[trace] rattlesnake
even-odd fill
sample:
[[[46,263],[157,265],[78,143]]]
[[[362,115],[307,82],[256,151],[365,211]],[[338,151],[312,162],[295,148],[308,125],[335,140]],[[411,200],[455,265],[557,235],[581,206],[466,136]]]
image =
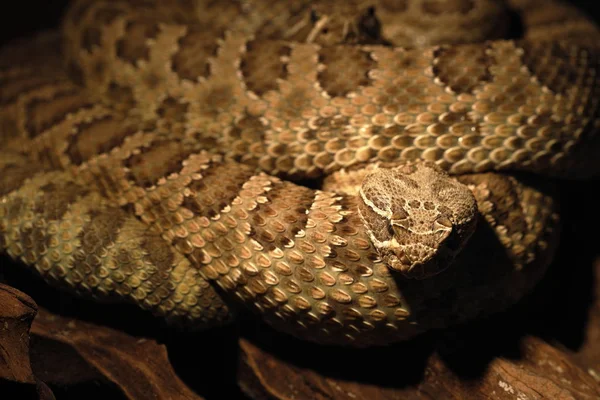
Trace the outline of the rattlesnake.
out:
[[[511,0],[507,4],[492,0],[214,1],[74,1],[66,14],[60,34],[47,33],[5,48],[0,56],[0,171],[0,246],[10,256],[35,269],[46,281],[82,295],[106,301],[130,301],[177,325],[203,330],[232,320],[236,313],[250,309],[278,330],[319,343],[360,346],[387,344],[502,309],[518,301],[544,274],[558,240],[559,224],[555,192],[547,177],[586,178],[598,175],[597,161],[600,88],[597,27],[576,9],[555,1]]]

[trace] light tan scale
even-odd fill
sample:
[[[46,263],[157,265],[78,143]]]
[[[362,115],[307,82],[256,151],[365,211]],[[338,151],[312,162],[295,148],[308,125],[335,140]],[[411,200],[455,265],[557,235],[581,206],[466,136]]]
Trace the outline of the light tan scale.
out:
[[[1,219],[0,231],[3,235],[3,246],[9,255],[27,264],[35,266],[35,270],[47,281],[81,295],[91,296],[103,301],[133,302],[143,309],[149,310],[171,322],[191,326],[200,325],[204,327],[226,322],[231,316],[221,298],[180,253],[176,252],[159,236],[151,233],[145,225],[123,210],[110,204],[96,192],[91,192],[69,175],[58,171],[40,175],[24,184],[20,190],[5,197],[0,211]]]
[[[133,209],[145,225],[134,219],[130,221],[144,226],[133,231],[132,238],[160,233],[175,253],[184,255],[195,267],[187,265],[190,270],[215,283],[227,296],[228,302],[237,302],[252,308],[267,321],[279,329],[307,339],[326,343],[351,344],[360,346],[382,344],[410,337],[431,327],[443,326],[443,321],[469,318],[458,298],[469,295],[469,290],[458,286],[457,311],[434,312],[428,303],[455,288],[445,273],[425,280],[429,290],[412,292],[410,285],[402,291],[398,279],[384,263],[363,225],[360,213],[361,199],[355,195],[311,190],[264,174],[255,175],[253,168],[231,162],[220,162],[218,157],[203,153],[193,154],[186,160],[184,153],[172,153],[184,160],[180,171],[165,163],[152,174],[147,168],[137,169],[131,165],[144,165],[155,160],[152,149],[163,154],[170,143],[159,136],[138,133],[130,136],[122,147],[86,161],[75,174],[98,192],[81,200],[61,199],[60,204],[101,209],[98,193],[103,193],[108,186],[122,207],[111,211],[117,215]],[[517,218],[528,222],[520,229],[534,239],[527,250],[534,256],[526,259],[517,250],[513,260],[504,260],[498,268],[514,267],[504,272],[517,281],[535,271],[538,277],[546,265],[539,257],[555,222],[551,197],[538,193],[528,200],[535,204],[524,211],[517,206],[514,212]],[[494,218],[495,211],[506,219],[504,211],[495,209],[499,197],[513,194],[510,200],[521,205],[523,194],[532,190],[506,178],[494,176],[484,179],[476,175],[468,178],[481,183],[472,189],[491,227],[497,227],[497,236],[482,239],[494,258],[500,261],[510,244],[497,245],[510,232]],[[114,288],[114,277],[95,285],[78,286],[79,280],[67,277],[62,283],[81,293],[88,289],[94,295],[96,286],[148,309],[143,296]],[[30,264],[49,265],[42,275],[49,279],[66,275],[62,263],[69,265],[71,251],[58,251],[56,265],[37,259],[40,255],[24,256],[7,245],[10,254]],[[16,199],[46,190],[47,180],[57,181],[52,173],[27,183],[18,191],[6,197],[7,208],[20,203]],[[463,271],[461,275],[489,274],[488,266],[481,272],[479,262],[468,261],[449,269]],[[472,298],[464,305],[473,316],[500,299],[486,295],[479,308]],[[183,318],[210,326],[211,319],[184,303],[182,307],[190,312]],[[76,234],[64,236],[58,231],[66,246],[77,246]],[[115,264],[108,259],[95,261],[100,270],[114,268]],[[422,165],[441,180],[450,179],[436,167]],[[23,220],[30,208],[18,209],[10,220]],[[155,313],[162,316],[173,307],[169,303],[158,305]],[[2,229],[8,238],[23,228],[10,226]],[[204,285],[187,285],[187,290],[201,290],[202,296],[207,296]],[[399,169],[405,174],[415,173],[420,164]],[[72,226],[73,213],[67,213],[61,225]],[[402,186],[403,175],[391,174],[398,179],[393,186]],[[385,175],[398,169],[376,169]],[[113,166],[109,174],[97,166]],[[92,229],[80,227],[76,232],[88,232]],[[69,191],[56,190],[54,196],[63,194]],[[41,221],[55,218],[42,214]],[[498,188],[488,188],[489,181],[495,183]],[[465,201],[475,199],[469,193]],[[91,280],[100,272],[90,273]],[[154,294],[150,287],[144,293]],[[373,223],[365,226],[373,231]],[[491,193],[492,189],[504,194]],[[440,269],[430,275],[440,274]]]
[[[383,345],[504,309],[516,302],[541,279],[553,255],[559,232],[554,189],[543,177],[583,178],[598,175],[596,129],[599,123],[598,28],[579,11],[557,2],[524,1],[354,1],[343,4],[332,1],[159,2],[75,0],[64,19],[61,36],[50,34],[0,50],[0,247],[52,284],[99,301],[128,301],[174,324],[204,329],[231,321],[238,310],[248,309],[279,330],[318,343],[359,346]],[[502,38],[515,24],[507,15],[520,18],[522,35],[515,40]],[[323,186],[315,189],[285,179],[324,178]],[[515,170],[533,172],[535,176],[496,174]]]
[[[187,134],[200,139],[212,138],[217,150],[236,160],[256,163],[266,172],[294,178],[313,177],[357,164],[421,160],[432,161],[454,174],[500,170],[526,170],[559,176],[582,176],[595,170],[580,143],[596,144],[594,132],[598,125],[598,51],[590,37],[598,37],[598,28],[574,9],[567,13],[570,29],[561,36],[553,31],[564,21],[547,18],[564,10],[562,3],[543,2],[544,14],[539,2],[513,2],[512,9],[520,15],[524,33],[521,40],[496,39],[508,23],[507,8],[497,1],[451,2],[447,11],[440,1],[412,1],[394,9],[388,2],[351,2],[343,7],[324,1],[305,4],[303,11],[274,14],[264,10],[264,2],[248,2],[227,31],[217,15],[214,22],[199,27],[191,16],[185,25],[175,25],[172,16],[126,8],[126,2],[105,22],[107,11],[116,5],[100,3],[84,12],[78,27],[67,23],[64,34],[73,43],[81,43],[68,52],[73,65],[80,61],[77,76],[87,77],[94,90],[106,94],[114,86],[128,90],[137,103],[132,112],[150,119],[156,118],[155,108],[166,99],[174,99],[185,107],[183,127]],[[240,137],[239,131],[250,122],[260,130],[262,147]],[[456,37],[449,37],[438,45],[428,45],[441,33],[444,19],[446,34],[457,25]],[[87,26],[93,26],[101,40],[84,46]],[[187,64],[175,62],[184,54],[196,54]],[[100,63],[103,74],[99,82],[91,76]],[[538,39],[537,31],[551,31],[549,39]],[[384,22],[395,18],[394,28],[386,29]],[[258,10],[264,13],[262,22],[257,21]],[[196,3],[198,15],[203,2]],[[399,46],[426,46],[411,49]]]
[[[113,187],[119,181],[114,173],[120,171],[120,165],[114,161],[127,158],[131,152],[151,143],[158,135],[133,129],[119,112],[88,101],[85,91],[59,76],[49,79],[27,80],[36,75],[26,72],[21,80],[8,81],[1,92],[12,112],[5,115],[13,129],[8,132],[7,147],[16,150],[2,155],[3,184],[0,188],[5,196],[0,207],[2,246],[10,256],[35,266],[37,272],[46,280],[58,286],[105,301],[130,301],[173,323],[185,326],[206,327],[224,323],[232,318],[231,312],[218,295],[181,254],[176,252],[162,239],[148,230],[147,226],[119,207],[116,201],[120,190]],[[10,96],[18,83],[26,87],[21,96]],[[42,173],[29,180],[37,171],[54,171]],[[32,54],[39,49],[33,45]]]

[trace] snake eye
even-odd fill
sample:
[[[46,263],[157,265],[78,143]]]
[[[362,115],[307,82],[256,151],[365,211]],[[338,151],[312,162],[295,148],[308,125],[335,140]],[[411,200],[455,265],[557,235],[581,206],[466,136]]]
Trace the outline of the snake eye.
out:
[[[448,237],[452,231],[453,225],[449,218],[445,216],[443,216],[436,219],[433,223],[433,230],[440,240],[442,240]]]
[[[452,223],[448,217],[443,216],[438,218],[434,221],[434,222],[433,226],[435,231],[446,231],[452,228]]]

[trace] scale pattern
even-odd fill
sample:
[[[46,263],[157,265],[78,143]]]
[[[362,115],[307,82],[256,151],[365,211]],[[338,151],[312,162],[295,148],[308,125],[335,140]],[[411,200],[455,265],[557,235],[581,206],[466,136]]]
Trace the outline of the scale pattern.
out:
[[[558,2],[520,1],[351,1],[343,6],[331,1],[205,1],[73,1],[60,31],[10,46],[0,52],[0,249],[36,270],[46,281],[100,301],[129,301],[173,323],[200,329],[229,322],[240,309],[249,309],[278,329],[313,342],[359,346],[381,345],[506,308],[517,301],[541,278],[552,257],[559,230],[554,188],[543,178],[556,176],[581,179],[598,175],[599,84],[598,28],[581,13]],[[414,273],[389,261],[372,229],[388,222],[414,234],[396,237],[401,241],[421,240],[407,221],[423,221],[433,212],[439,229],[458,232],[454,255],[442,250],[447,242],[428,244],[433,251],[397,253],[399,260],[437,257],[447,262]],[[392,185],[428,183],[421,172],[434,163],[439,186],[430,197],[403,198],[396,213],[375,207],[368,193],[358,191],[367,173],[393,174]],[[441,219],[435,212],[455,216],[438,195],[457,181],[474,206],[464,216]],[[492,36],[507,32],[512,14],[518,15],[523,35],[515,40]],[[324,187],[304,186],[301,181],[324,177]]]

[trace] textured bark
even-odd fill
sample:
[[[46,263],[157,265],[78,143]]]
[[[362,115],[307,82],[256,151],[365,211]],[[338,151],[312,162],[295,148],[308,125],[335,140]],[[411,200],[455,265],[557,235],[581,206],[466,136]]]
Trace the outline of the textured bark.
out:
[[[574,353],[574,358],[600,385],[600,258],[595,262],[594,275],[594,300],[587,313],[588,317],[587,321],[588,327],[586,331],[583,345]]]
[[[13,288],[0,284],[0,303],[2,306],[0,317],[0,345],[2,349],[2,362],[0,365],[0,375],[5,379],[25,383],[34,383],[35,379],[33,375],[29,361],[29,329],[37,310],[37,306],[31,298],[23,293]]]
[[[527,302],[509,312],[442,332],[428,334],[409,342],[383,348],[360,350],[321,347],[299,342],[271,330],[249,319],[242,326],[243,337],[239,339],[237,383],[249,397],[259,399],[354,399],[361,398],[406,399],[418,398],[445,399],[465,398],[520,399],[592,399],[600,397],[600,334],[600,259],[590,271],[577,274],[569,279],[554,279],[564,275],[564,267],[556,266],[545,282]],[[20,291],[4,285],[0,289],[1,342],[3,353],[1,370],[3,382],[20,382],[34,398],[53,399],[43,381],[54,387],[74,388],[93,381],[81,394],[90,395],[102,388],[113,397],[136,399],[154,398],[197,399],[205,393],[189,387],[192,381],[209,381],[229,372],[219,369],[218,362],[236,362],[233,358],[223,361],[223,353],[236,346],[234,341],[221,340],[220,335],[192,334],[188,341],[171,340],[166,348],[159,339],[128,333],[124,330],[85,321],[81,318],[64,317],[41,308],[31,328],[31,367],[29,363],[29,326],[37,308],[36,304]],[[575,294],[580,292],[591,302],[574,303]],[[570,315],[559,308],[567,300],[566,309],[577,311]],[[186,360],[187,365],[176,367],[177,358]],[[552,296],[559,288],[563,291],[561,296]],[[574,320],[577,314],[583,317],[581,323]],[[200,364],[205,365],[206,371],[196,370]],[[177,375],[191,377],[183,382]],[[215,369],[213,377],[205,372]],[[557,315],[565,317],[557,323]],[[569,337],[560,332],[571,332]]]
[[[37,349],[38,357],[55,357],[59,354],[64,354],[69,363],[62,359],[56,365],[72,365],[63,372],[61,369],[45,374],[47,379],[53,379],[53,383],[71,384],[92,379],[103,378],[115,386],[129,399],[165,399],[198,400],[203,399],[191,391],[177,376],[173,370],[169,361],[166,347],[151,339],[137,337],[106,327],[56,315],[41,309],[33,324],[31,332],[42,349]],[[44,360],[39,360],[37,365],[42,366]]]
[[[29,333],[31,325],[37,311],[37,305],[30,297],[16,289],[0,283],[0,393],[6,390],[12,391],[15,395],[33,399],[48,400],[54,399],[52,392],[43,382],[37,379],[32,370],[29,353],[30,345],[30,338]]]
[[[169,360],[166,347],[149,338],[136,337],[111,328],[57,315],[37,306],[29,296],[9,286],[0,283],[0,398],[4,398],[3,393],[15,393],[15,398],[49,400],[56,398],[45,383],[62,387],[73,387],[79,384],[92,382],[96,385],[105,386],[112,397],[132,399],[164,399],[201,400],[200,396],[192,392],[176,375]]]
[[[372,398],[393,399],[488,399],[541,399],[545,398],[560,399],[597,399],[600,395],[600,387],[594,379],[574,363],[570,355],[555,348],[535,337],[526,337],[521,341],[522,359],[513,360],[500,356],[491,362],[483,376],[474,380],[461,378],[436,354],[429,357],[422,380],[415,384],[393,388],[333,378],[279,359],[249,342],[242,339],[241,344],[243,356],[240,369],[240,384],[251,397],[258,399],[350,399]]]

